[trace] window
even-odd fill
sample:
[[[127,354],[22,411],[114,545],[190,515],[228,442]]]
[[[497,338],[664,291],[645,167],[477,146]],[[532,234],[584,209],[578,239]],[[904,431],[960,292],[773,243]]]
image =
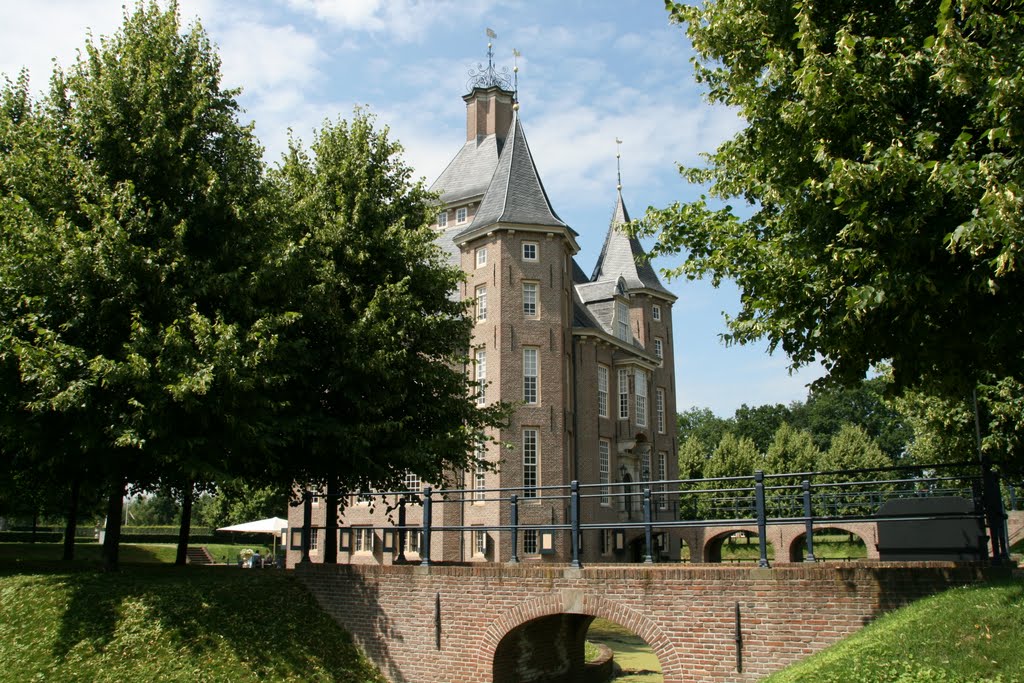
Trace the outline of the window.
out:
[[[653,320],[657,321],[661,321],[661,309],[660,305],[654,304],[656,305],[652,305],[652,316]]]
[[[599,440],[599,478],[601,498],[601,505],[610,505],[610,494],[608,485],[610,481],[610,443],[606,440]]]
[[[656,391],[656,424],[658,433],[665,433],[666,422],[665,421],[665,390],[659,387]]]
[[[523,498],[537,498],[538,474],[538,430],[534,428],[523,429]]]
[[[523,530],[523,554],[538,554],[538,531],[534,529]]]
[[[422,531],[418,530],[406,530],[405,535],[403,552],[407,554],[419,554],[421,546]]]
[[[609,555],[612,551],[612,531],[608,529],[602,531],[601,538],[601,555]]]
[[[403,479],[403,484],[406,492],[419,492],[421,489],[421,482],[420,478],[417,474],[410,472],[406,472]]]
[[[476,317],[477,321],[487,321],[487,287],[482,285],[475,288],[476,310]]]
[[[438,226],[444,229],[447,225],[448,219],[448,214],[447,210],[442,210],[438,216]]]
[[[312,495],[311,498],[311,505],[314,507],[318,507],[320,503],[320,496],[318,495]]]
[[[314,553],[318,552],[319,529],[315,528],[311,528],[309,538],[309,549],[310,553]]]
[[[635,374],[635,397],[636,413],[635,418],[637,426],[645,426],[647,421],[647,378],[645,372],[638,370]]]
[[[609,376],[608,370],[607,366],[599,365],[597,369],[598,375],[597,383],[598,385],[598,415],[601,417],[608,417]]]
[[[524,242],[522,245],[522,259],[525,261],[538,261],[538,245],[534,242]]]
[[[658,468],[657,479],[663,482],[667,480],[667,455],[664,451],[657,454],[658,462]],[[668,500],[666,496],[663,495],[658,497],[658,509],[664,510],[668,508]],[[662,492],[667,491],[667,484],[663,484],[659,487]]]
[[[353,552],[360,553],[372,553],[374,548],[374,535],[372,527],[353,527]]]
[[[621,301],[616,301],[616,323],[615,328],[617,337],[624,341],[631,341],[629,322],[629,312],[627,304]]]
[[[654,338],[654,353],[656,357],[660,359],[663,358],[663,343],[661,338]]]
[[[477,397],[477,403],[481,405],[486,402],[486,351],[483,349],[477,349],[475,355],[475,376],[478,394]]]
[[[481,557],[485,556],[487,552],[487,532],[482,530],[474,531],[474,555]]]
[[[618,376],[619,412],[619,419],[628,419],[629,415],[629,397],[628,374],[627,370],[623,369],[618,369]]]
[[[474,485],[475,491],[474,496],[474,500],[479,501],[484,501],[486,498],[486,471],[481,465],[477,465],[474,470]]]
[[[523,282],[523,313],[526,318],[536,318],[538,314],[537,296],[538,290],[538,283],[534,282]]]
[[[534,348],[524,348],[523,353],[523,401],[527,404],[537,404],[539,399],[538,394],[538,349]]]
[[[652,471],[651,470],[651,455],[649,451],[646,451],[641,454],[640,462],[641,472],[640,472],[642,480],[646,482],[651,480]]]
[[[467,209],[464,207],[456,209],[456,223],[458,224],[465,223],[467,219]]]

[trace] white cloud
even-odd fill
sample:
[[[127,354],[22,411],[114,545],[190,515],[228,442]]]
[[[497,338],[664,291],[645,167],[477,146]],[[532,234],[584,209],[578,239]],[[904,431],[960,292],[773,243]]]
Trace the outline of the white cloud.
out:
[[[341,31],[362,31],[374,34],[385,34],[401,42],[421,42],[428,37],[431,27],[439,23],[448,24],[457,21],[461,23],[477,21],[488,10],[493,11],[496,4],[482,0],[284,0],[289,8],[311,15]]]

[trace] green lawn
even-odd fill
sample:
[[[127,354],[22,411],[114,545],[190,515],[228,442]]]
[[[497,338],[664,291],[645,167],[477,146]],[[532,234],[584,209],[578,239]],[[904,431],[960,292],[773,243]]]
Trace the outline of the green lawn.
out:
[[[63,545],[58,543],[0,543],[0,565],[13,564],[59,561],[62,555]],[[149,543],[145,544],[120,544],[119,560],[125,564],[175,563],[177,545],[170,543],[164,544]],[[217,563],[237,564],[240,550],[247,548],[260,551],[266,559],[270,557],[270,546],[250,545],[204,544]],[[100,553],[101,547],[98,543],[76,543],[74,565],[98,565],[102,562]]]
[[[149,550],[124,548],[125,554],[141,564],[127,564],[117,573],[96,572],[85,560],[69,566],[39,559],[0,563],[0,681],[120,682],[125,681],[325,681],[349,683],[383,683],[384,679],[359,653],[347,633],[317,607],[310,595],[289,573],[276,571],[241,571],[233,567],[180,567],[152,564],[161,561]]]
[[[616,664],[622,669],[622,675],[614,679],[616,683],[661,683],[663,679],[659,662],[650,647],[644,640],[627,629],[613,622],[598,618],[591,625],[587,634],[587,642],[605,644],[613,651]]]
[[[1024,579],[1000,584],[954,589],[920,601],[883,617],[844,641],[767,679],[768,683],[1024,683]]]

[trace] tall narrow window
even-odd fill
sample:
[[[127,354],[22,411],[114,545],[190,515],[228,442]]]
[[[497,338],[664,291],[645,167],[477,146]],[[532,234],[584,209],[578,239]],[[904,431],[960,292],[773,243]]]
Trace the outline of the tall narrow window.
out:
[[[523,401],[527,404],[535,404],[539,402],[538,391],[538,349],[534,348],[524,348],[523,353]]]
[[[656,305],[652,305],[652,316],[653,320],[657,321],[661,321],[661,309],[660,305],[654,304]]]
[[[598,415],[601,417],[608,417],[609,381],[609,372],[607,366],[599,365],[597,369],[598,377],[597,376],[598,392]]]
[[[372,527],[356,527],[352,529],[354,537],[354,545],[353,550],[357,553],[372,553],[374,549],[374,535]]]
[[[456,223],[462,223],[466,222],[467,218],[467,209],[465,207],[456,209]]]
[[[473,471],[474,491],[473,499],[476,501],[481,501],[485,500],[486,496],[485,490],[486,486],[486,471],[484,466],[486,455],[486,446],[481,443],[478,447],[476,453],[476,460]]]
[[[447,210],[442,210],[438,216],[438,226],[441,228],[446,228],[448,220],[448,215]]]
[[[537,498],[539,452],[538,435],[538,430],[534,428],[523,429],[523,498]]]
[[[654,353],[656,357],[660,359],[663,358],[663,342],[661,338],[654,338]]]
[[[618,385],[619,407],[618,415],[620,419],[628,419],[629,415],[629,396],[628,373],[626,369],[618,369]]]
[[[631,341],[629,322],[629,312],[627,304],[621,301],[616,301],[616,336],[623,341]]]
[[[651,468],[651,455],[649,451],[647,451],[641,454],[641,479],[646,482],[651,480],[652,473]]]
[[[665,390],[659,387],[656,391],[656,413],[657,429],[658,433],[665,433],[666,424],[665,415]]]
[[[664,451],[657,454],[658,462],[658,471],[657,475],[658,479],[663,482],[667,480],[667,455]],[[664,510],[668,508],[668,501],[667,496],[663,495],[658,497],[658,509]],[[659,488],[663,492],[667,491],[667,484],[662,483]]]
[[[487,247],[481,247],[476,249],[475,253],[476,259],[476,267],[479,268],[485,266],[487,263]]]
[[[475,374],[478,394],[477,399],[477,403],[481,405],[486,402],[486,351],[483,349],[477,349],[475,355]]]
[[[419,554],[421,545],[422,531],[418,530],[405,530],[404,552],[408,554]]]
[[[486,555],[487,549],[487,532],[483,530],[474,531],[474,552],[475,556],[482,557]]]
[[[528,529],[523,531],[523,554],[537,554],[538,550],[538,529]]]
[[[476,310],[476,317],[477,321],[487,321],[487,290],[486,286],[482,285],[475,288]]]
[[[610,478],[610,443],[606,440],[599,440],[598,446],[599,454],[599,478],[601,499],[600,501],[602,505],[610,505],[610,492],[609,488]]]
[[[309,549],[310,553],[318,553],[319,533],[320,529],[312,528],[309,535]]]
[[[522,314],[526,317],[537,317],[537,283],[522,283]]]
[[[635,418],[637,426],[645,426],[647,421],[647,379],[645,371],[637,370],[635,373],[635,399],[636,413]]]

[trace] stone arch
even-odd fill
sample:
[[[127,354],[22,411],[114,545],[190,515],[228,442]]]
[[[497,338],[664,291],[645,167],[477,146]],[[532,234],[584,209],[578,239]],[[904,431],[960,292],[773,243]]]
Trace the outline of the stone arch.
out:
[[[756,527],[746,526],[737,526],[733,527],[722,527],[714,529],[714,533],[704,538],[700,548],[700,561],[707,563],[720,563],[722,546],[729,537],[737,533],[742,533],[746,535],[756,537],[758,531]],[[765,538],[766,542],[770,542],[771,538]],[[694,554],[694,550],[691,550],[691,558]]]
[[[563,615],[573,615],[588,618],[587,625],[595,617],[607,619],[630,629],[640,637],[651,647],[661,666],[665,681],[680,680],[682,673],[676,670],[676,658],[671,647],[671,639],[664,634],[657,624],[630,607],[607,599],[603,596],[576,590],[565,590],[558,594],[553,594],[526,601],[503,613],[488,626],[481,643],[484,661],[494,662],[502,641],[519,627],[541,619]]]
[[[870,529],[861,524],[828,523],[821,526],[815,526],[813,530],[815,534],[827,531],[839,531],[853,535],[860,539],[869,550],[869,558],[872,540],[869,536]],[[803,562],[806,545],[806,531],[802,530],[790,539],[784,555],[791,562]]]

